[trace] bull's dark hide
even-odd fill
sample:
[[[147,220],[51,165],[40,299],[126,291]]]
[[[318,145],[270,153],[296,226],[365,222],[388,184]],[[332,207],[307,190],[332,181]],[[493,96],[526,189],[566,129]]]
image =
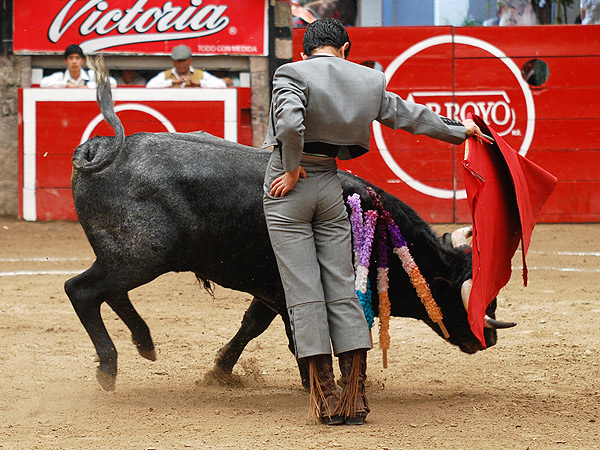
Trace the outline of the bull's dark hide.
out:
[[[269,240],[262,208],[263,178],[269,152],[226,141],[202,132],[188,134],[140,133],[126,137],[122,146],[112,137],[96,137],[77,148],[74,157],[73,195],[78,218],[97,256],[92,268],[66,282],[66,290],[101,359],[97,376],[105,388],[114,388],[117,354],[100,318],[100,304],[106,301],[128,325],[140,353],[151,360],[155,357],[154,348],[147,326],[134,310],[127,296],[128,291],[170,271],[192,271],[202,280],[209,280],[222,286],[252,294],[256,298],[235,344],[226,346],[217,360],[223,370],[231,370],[244,345],[267,327],[277,311],[287,321],[283,290]],[[398,225],[420,270],[431,286],[434,297],[441,307],[451,343],[470,353],[482,347],[470,330],[460,293],[460,284],[471,276],[471,255],[463,249],[455,249],[443,242],[412,208],[378,188],[373,188],[382,195],[383,204]],[[429,319],[398,259],[389,255],[391,312],[393,316],[410,317],[425,321],[440,336],[440,329]],[[371,185],[359,177],[340,171],[345,197],[357,192],[361,195],[364,210],[373,207],[365,189]],[[495,344],[495,330],[486,330],[487,346]],[[370,275],[375,286],[376,264],[373,260]],[[494,303],[487,313],[493,316]]]

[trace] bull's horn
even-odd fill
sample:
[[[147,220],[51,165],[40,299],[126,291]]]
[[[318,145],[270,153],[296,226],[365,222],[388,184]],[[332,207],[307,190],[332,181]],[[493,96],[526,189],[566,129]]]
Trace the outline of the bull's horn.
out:
[[[485,315],[484,319],[485,321],[485,325],[487,328],[498,329],[509,328],[513,327],[517,325],[517,323],[513,322],[505,322],[494,319],[486,315]]]
[[[451,237],[452,246],[455,248],[462,246],[469,245],[467,238],[472,237],[472,227],[463,227],[452,232]]]
[[[505,322],[497,320],[485,315],[484,318],[485,323],[485,327],[492,329],[497,329],[510,328],[518,325],[514,322]],[[472,279],[469,279],[462,283],[461,290],[461,295],[464,307],[468,313],[468,308],[470,295],[472,288]]]
[[[461,287],[461,295],[463,304],[466,311],[468,312],[469,301],[470,295],[472,288],[473,283],[472,279],[467,279],[469,280],[464,281]]]

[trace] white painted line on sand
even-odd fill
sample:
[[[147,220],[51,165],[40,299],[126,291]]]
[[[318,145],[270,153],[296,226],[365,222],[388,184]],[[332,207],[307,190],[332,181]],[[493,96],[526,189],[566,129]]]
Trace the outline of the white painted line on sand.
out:
[[[85,269],[79,270],[59,270],[37,271],[20,271],[4,272],[0,272],[0,277],[21,276],[26,276],[49,275],[73,275],[82,273]]]
[[[73,261],[90,261],[94,259],[92,258],[70,257],[71,258],[59,257],[25,257],[23,258],[0,258],[0,262],[50,262]]]
[[[557,251],[553,252],[541,251],[535,251],[529,250],[528,254],[534,253],[532,254],[549,255],[572,256],[600,256],[600,252],[586,252],[564,251]],[[521,249],[518,250],[521,251]]]
[[[570,272],[594,273],[600,273],[600,268],[585,268],[563,267],[559,267],[531,266],[527,266],[529,270],[542,270],[547,271]],[[512,266],[512,270],[521,270],[524,268],[521,266]]]
[[[81,269],[79,270],[57,270],[35,271],[18,271],[0,272],[0,277],[21,276],[55,275],[71,275],[80,274],[87,269]],[[568,272],[591,273],[600,273],[600,268],[592,268],[590,269],[586,268],[560,267],[528,266],[528,270],[540,270],[547,271]],[[522,270],[522,266],[512,266],[512,270]]]

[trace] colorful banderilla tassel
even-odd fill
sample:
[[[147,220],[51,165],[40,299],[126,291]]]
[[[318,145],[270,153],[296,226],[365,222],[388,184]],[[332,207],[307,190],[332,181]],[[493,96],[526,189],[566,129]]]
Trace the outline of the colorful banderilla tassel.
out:
[[[366,292],[369,269],[371,253],[375,230],[375,226],[377,219],[377,211],[370,210],[365,213],[365,219],[363,227],[363,242],[359,254],[359,260],[356,269],[356,276],[355,289],[362,293]]]
[[[364,312],[369,328],[372,327],[374,320],[370,284],[368,277],[369,265],[377,215],[377,211],[367,211],[363,222],[362,208],[359,194],[356,193],[348,197],[347,201],[351,208],[351,222],[354,238],[355,272],[355,290]]]
[[[380,218],[384,221],[390,234],[393,251],[400,259],[403,267],[415,289],[429,316],[432,321],[438,324],[444,337],[448,340],[449,334],[443,323],[443,315],[439,307],[433,298],[430,288],[411,255],[406,242],[396,224],[388,211],[384,209],[381,201],[381,197],[372,189],[367,186],[367,190],[380,214]]]
[[[386,226],[383,220],[379,220],[377,223],[376,235],[378,236],[378,247],[377,289],[379,301],[378,309],[379,325],[379,343],[382,350],[382,360],[383,368],[387,368],[387,351],[390,347],[391,339],[389,332],[389,326],[391,311],[391,306],[388,293],[389,285],[388,270],[388,250]]]

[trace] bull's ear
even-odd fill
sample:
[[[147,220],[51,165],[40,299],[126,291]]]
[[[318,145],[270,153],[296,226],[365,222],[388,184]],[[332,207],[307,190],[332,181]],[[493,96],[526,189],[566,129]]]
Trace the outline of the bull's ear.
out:
[[[447,232],[445,233],[444,233],[441,239],[441,241],[442,245],[448,248],[452,248],[451,233]]]

